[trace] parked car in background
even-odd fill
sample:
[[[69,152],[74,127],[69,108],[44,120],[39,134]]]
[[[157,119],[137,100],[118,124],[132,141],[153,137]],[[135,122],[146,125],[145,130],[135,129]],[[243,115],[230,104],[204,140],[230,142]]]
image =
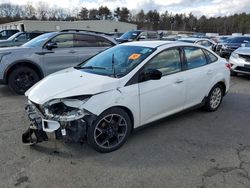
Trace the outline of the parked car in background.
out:
[[[196,44],[201,45],[207,48],[212,49],[212,47],[215,43],[214,41],[206,38],[200,38],[188,37],[186,38],[182,38],[178,39],[178,41],[183,42],[192,43]]]
[[[159,40],[160,38],[159,34],[155,31],[136,30],[134,31],[129,31],[125,33],[118,38],[116,38],[116,41],[120,43],[135,41],[148,40]]]
[[[244,74],[250,74],[250,43],[246,43],[248,44],[242,45],[245,47],[241,47],[236,50],[233,52],[232,53],[230,57],[229,62],[231,65],[231,75],[235,76],[239,73]]]
[[[230,73],[229,67],[227,61],[206,48],[198,45],[183,43],[163,41],[141,41],[121,44],[107,50],[73,68],[66,69],[48,76],[42,80],[24,94],[28,97],[28,104],[25,108],[31,123],[28,129],[24,134],[22,138],[24,143],[29,145],[48,140],[46,132],[55,133],[57,138],[65,138],[77,142],[87,139],[89,144],[96,150],[100,152],[110,152],[119,148],[123,145],[134,128],[144,125],[165,117],[195,106],[203,106],[208,111],[214,111],[218,109],[224,96],[229,89]]]
[[[4,29],[6,30],[1,30],[0,33],[0,40],[4,40],[7,39],[16,33],[20,31],[16,29]]]
[[[212,48],[213,51],[215,52],[219,51],[223,43],[230,39],[232,36],[225,35],[227,36],[219,36],[215,38],[214,39],[215,43]]]
[[[38,36],[44,33],[44,32],[35,31],[33,32],[20,32],[16,33],[10,37],[6,40],[0,40],[0,47],[4,47],[19,46]]]
[[[222,45],[220,49],[220,52],[219,53],[221,57],[226,57],[230,56],[232,52],[236,50],[237,48],[241,47],[242,44],[250,42],[250,37],[244,36],[239,36],[237,37],[233,37],[228,40],[225,41]]]
[[[15,93],[22,94],[34,84],[44,77],[54,72],[70,67],[74,66],[104,50],[117,44],[117,42],[112,38],[108,36],[87,32],[63,31],[65,32],[58,32],[46,33],[31,40],[20,47],[4,48],[0,48],[0,83],[7,84]]]

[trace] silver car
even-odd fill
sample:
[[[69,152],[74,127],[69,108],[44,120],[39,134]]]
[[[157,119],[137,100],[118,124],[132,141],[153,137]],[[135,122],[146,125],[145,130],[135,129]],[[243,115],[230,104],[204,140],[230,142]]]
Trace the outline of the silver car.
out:
[[[5,48],[0,48],[0,84],[8,84],[11,90],[18,94],[24,94],[24,92],[41,79],[46,76],[52,73],[78,64],[104,50],[117,44],[117,42],[112,38],[103,34],[99,34],[88,32],[65,31],[63,32],[57,32],[47,33],[39,36],[19,47]]]
[[[231,66],[231,74],[232,76],[236,76],[238,73],[242,74],[246,74],[250,75],[250,43],[247,43],[233,52],[230,57],[229,62]]]

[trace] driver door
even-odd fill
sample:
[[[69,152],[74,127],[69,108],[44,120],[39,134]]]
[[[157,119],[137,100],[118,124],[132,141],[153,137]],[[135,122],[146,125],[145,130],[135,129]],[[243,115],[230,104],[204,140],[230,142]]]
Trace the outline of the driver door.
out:
[[[77,53],[73,45],[73,34],[69,33],[65,34],[62,34],[58,35],[49,41],[49,42],[54,43],[57,47],[50,50],[46,49],[46,47],[44,47],[44,55],[43,60],[44,66],[46,70],[46,75],[48,75],[54,72],[70,67],[72,67],[78,64],[79,62]]]
[[[185,101],[186,93],[186,84],[184,74],[186,73],[181,71],[182,69],[181,60],[180,56],[181,52],[178,48],[173,48],[161,52],[149,61],[145,66],[143,70],[144,71],[148,69],[156,69],[162,72],[162,76],[160,80],[150,80],[139,83],[140,103],[140,107],[141,111],[140,115],[141,119],[141,124],[146,124],[166,116],[182,110]]]

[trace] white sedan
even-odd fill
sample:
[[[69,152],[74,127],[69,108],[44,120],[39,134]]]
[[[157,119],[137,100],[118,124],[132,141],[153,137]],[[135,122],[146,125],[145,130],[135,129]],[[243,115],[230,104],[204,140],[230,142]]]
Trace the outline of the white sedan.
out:
[[[217,110],[229,88],[230,72],[229,66],[226,61],[218,56],[213,52],[203,47],[187,43],[159,41],[145,41],[143,42],[136,42],[126,43],[116,46],[101,53],[73,68],[70,68],[50,75],[42,80],[25,93],[28,98],[28,103],[26,111],[31,122],[31,124],[27,131],[23,134],[23,142],[26,144],[34,144],[39,142],[48,140],[47,133],[55,132],[56,138],[61,139],[65,138],[75,141],[81,141],[86,138],[88,142],[95,150],[102,152],[111,152],[121,147],[127,139],[133,129],[195,106],[204,106],[207,111],[213,111]]]

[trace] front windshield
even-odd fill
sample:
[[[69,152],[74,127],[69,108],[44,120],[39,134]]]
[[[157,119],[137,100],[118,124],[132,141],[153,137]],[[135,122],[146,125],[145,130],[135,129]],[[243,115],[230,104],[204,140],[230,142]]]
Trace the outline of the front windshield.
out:
[[[23,32],[19,32],[15,34],[8,38],[7,40],[13,40],[14,39],[22,33]]]
[[[24,44],[22,45],[25,47],[36,47],[40,46],[46,41],[53,35],[55,34],[53,33],[47,33],[43,34],[35,38]]]
[[[120,45],[109,49],[97,55],[83,63],[75,67],[76,69],[80,69],[83,71],[95,74],[104,75],[119,78],[124,76],[130,72],[132,70],[138,65],[155,50],[154,48],[135,46]]]
[[[135,39],[140,33],[140,31],[130,31],[128,32],[127,32],[120,36],[121,39]]]

